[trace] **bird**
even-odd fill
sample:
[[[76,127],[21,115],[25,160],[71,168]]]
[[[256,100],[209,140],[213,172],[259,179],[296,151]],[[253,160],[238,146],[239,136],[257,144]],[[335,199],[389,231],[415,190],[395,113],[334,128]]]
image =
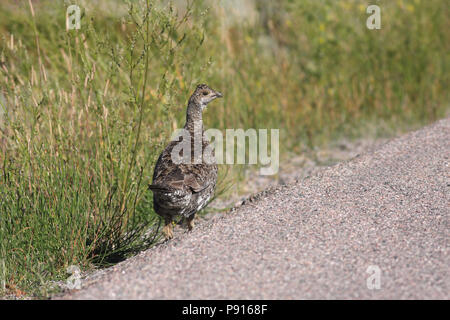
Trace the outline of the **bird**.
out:
[[[193,228],[195,215],[208,204],[214,193],[217,181],[217,162],[212,151],[207,161],[205,161],[205,151],[211,142],[204,134],[202,115],[208,104],[214,100],[223,97],[222,93],[212,89],[207,84],[199,84],[189,99],[186,111],[186,122],[183,129],[189,135],[179,137],[168,144],[158,158],[154,170],[152,183],[148,187],[153,193],[153,204],[155,212],[164,219],[163,233],[166,240],[173,238],[173,219],[181,215],[190,232]],[[180,161],[174,158],[172,154],[177,154],[176,149],[183,141],[189,148],[191,154],[183,154],[184,148],[178,155],[189,161]],[[201,153],[195,154],[195,144],[200,132]]]

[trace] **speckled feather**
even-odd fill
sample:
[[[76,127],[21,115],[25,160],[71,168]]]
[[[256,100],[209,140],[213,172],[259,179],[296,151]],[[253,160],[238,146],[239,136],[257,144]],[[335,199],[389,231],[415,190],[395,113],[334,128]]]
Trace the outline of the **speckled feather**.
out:
[[[222,96],[220,93],[211,89],[205,85],[199,85],[189,100],[187,111],[186,122],[185,128],[190,132],[191,140],[191,163],[175,164],[171,156],[173,148],[182,141],[181,137],[177,140],[170,142],[159,157],[154,170],[153,183],[149,187],[153,192],[154,204],[154,208],[157,213],[164,217],[169,217],[180,216],[189,217],[205,207],[213,195],[217,180],[217,165],[214,157],[209,163],[202,162],[197,164],[194,163],[194,124],[199,126],[203,133],[202,112],[208,103],[218,97]],[[202,150],[205,151],[210,142],[203,136],[202,143]]]
[[[154,192],[154,207],[156,212],[161,215],[182,215],[187,217],[204,208],[213,195],[217,179],[217,164],[208,164],[204,163],[196,164],[175,164],[171,158],[171,153],[173,149],[179,141],[172,141],[165,149],[159,158],[155,167],[152,186],[150,187]],[[203,150],[209,145],[208,141],[203,140]]]

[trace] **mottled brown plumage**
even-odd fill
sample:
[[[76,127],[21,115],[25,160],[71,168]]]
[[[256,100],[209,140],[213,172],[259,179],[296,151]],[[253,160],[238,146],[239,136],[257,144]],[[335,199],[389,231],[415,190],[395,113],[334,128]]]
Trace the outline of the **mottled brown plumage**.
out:
[[[221,93],[214,90],[201,83],[195,90],[188,103],[185,130],[189,137],[180,137],[176,140],[169,143],[160,156],[154,169],[153,182],[149,187],[153,192],[154,208],[157,213],[164,218],[165,224],[163,231],[167,239],[173,238],[172,221],[175,216],[183,216],[186,220],[190,231],[193,227],[193,220],[197,212],[205,207],[213,195],[217,179],[217,165],[214,157],[206,159],[205,151],[210,142],[203,135],[202,111],[206,108],[207,104],[217,98],[222,97]],[[183,142],[190,144],[191,154],[183,159],[187,160],[180,163],[173,154],[183,156],[183,152],[173,152],[175,148],[179,148]],[[200,154],[195,154],[195,137],[202,147]]]

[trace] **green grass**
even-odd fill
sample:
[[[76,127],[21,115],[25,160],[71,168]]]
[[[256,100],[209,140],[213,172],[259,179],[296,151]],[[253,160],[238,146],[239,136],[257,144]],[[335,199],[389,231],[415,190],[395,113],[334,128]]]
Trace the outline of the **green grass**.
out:
[[[195,1],[180,10],[164,1],[133,1],[129,3],[103,0],[94,5],[89,1],[79,1],[82,12],[81,30],[65,31],[65,2],[33,1],[33,11],[27,1],[1,1],[0,6],[0,277],[9,293],[19,289],[33,295],[44,296],[48,294],[48,281],[67,279],[66,268],[74,264],[85,270],[93,265],[104,266],[116,262],[152,245],[159,237],[159,220],[152,208],[151,193],[145,188],[151,180],[153,165],[174,129],[183,125],[186,101],[196,84],[203,82],[224,93],[224,99],[214,102],[205,114],[205,125],[216,128],[280,128],[281,156],[286,151],[301,152],[346,136],[352,138],[369,134],[382,135],[397,133],[429,123],[444,116],[449,111],[449,11],[445,1],[380,1],[382,30],[368,30],[365,26],[367,1],[259,1],[254,9],[255,14],[244,19],[234,18],[225,2],[214,5],[207,1]],[[243,166],[222,167],[220,190],[241,177]]]

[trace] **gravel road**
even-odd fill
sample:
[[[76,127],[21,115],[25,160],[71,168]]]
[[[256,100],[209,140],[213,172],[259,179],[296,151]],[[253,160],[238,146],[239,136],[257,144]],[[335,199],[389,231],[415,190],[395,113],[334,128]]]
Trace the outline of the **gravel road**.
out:
[[[201,221],[191,233],[179,231],[173,240],[159,245],[111,268],[98,272],[82,281],[82,290],[74,290],[53,298],[74,299],[431,299],[450,299],[449,282],[450,144],[450,117],[420,130],[390,141],[373,151],[360,155],[349,161],[321,170],[313,176],[294,183],[269,189],[251,198],[239,207],[227,213],[213,215],[210,219]]]

